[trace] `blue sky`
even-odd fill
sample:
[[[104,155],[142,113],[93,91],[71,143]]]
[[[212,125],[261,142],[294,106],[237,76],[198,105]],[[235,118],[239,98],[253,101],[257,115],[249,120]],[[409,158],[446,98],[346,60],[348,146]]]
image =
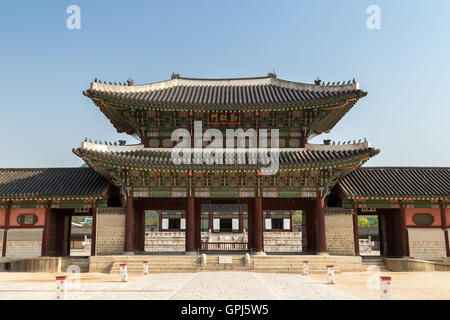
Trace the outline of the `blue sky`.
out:
[[[138,84],[168,79],[173,71],[187,77],[238,77],[263,76],[274,69],[280,79],[311,83],[318,76],[326,82],[350,80],[354,77],[368,93],[336,126],[330,134],[317,137],[311,141],[319,143],[326,139],[346,141],[365,137],[382,152],[366,164],[373,166],[450,166],[450,108],[448,100],[450,80],[450,1],[313,0],[305,1],[228,0],[144,1],[56,1],[3,1],[0,5],[0,167],[46,167],[79,166],[83,162],[70,151],[86,137],[96,140],[111,141],[125,139],[134,144],[134,138],[117,133],[110,123],[82,92],[95,77],[103,80],[121,82],[131,77]],[[374,4],[381,8],[381,30],[370,30],[366,27],[367,7]],[[67,7],[74,4],[81,8],[81,30],[66,29]]]

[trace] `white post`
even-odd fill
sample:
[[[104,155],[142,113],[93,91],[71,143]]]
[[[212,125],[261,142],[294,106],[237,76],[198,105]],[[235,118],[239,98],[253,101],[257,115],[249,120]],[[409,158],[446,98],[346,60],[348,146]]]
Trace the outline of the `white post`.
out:
[[[148,265],[148,261],[143,261],[143,275],[148,275],[149,273]]]
[[[65,276],[60,276],[56,277],[56,299],[59,300],[66,300],[67,298],[67,281],[66,283],[67,277]]]
[[[391,277],[383,276],[380,277],[381,285],[381,300],[391,300],[392,298],[392,284]]]
[[[335,278],[334,267],[333,265],[328,265],[327,268],[327,274],[328,284],[333,284],[335,283],[334,278]]]
[[[128,280],[127,268],[127,264],[120,264],[120,281],[125,282],[129,281]]]
[[[249,253],[246,253],[245,256],[245,262],[246,266],[250,266],[251,260]]]
[[[201,264],[202,266],[206,266],[207,262],[207,258],[206,254],[201,254]]]
[[[303,275],[308,275],[309,271],[309,266],[308,261],[303,261]]]

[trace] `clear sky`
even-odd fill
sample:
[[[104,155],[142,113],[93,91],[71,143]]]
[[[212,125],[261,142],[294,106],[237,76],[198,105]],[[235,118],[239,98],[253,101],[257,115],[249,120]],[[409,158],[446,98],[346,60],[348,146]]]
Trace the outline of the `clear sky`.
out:
[[[450,108],[448,99],[450,83],[450,1],[362,0],[289,0],[268,1],[264,0],[106,1],[20,1],[1,1],[0,8],[0,167],[49,167],[80,166],[83,162],[70,151],[87,137],[93,140],[112,141],[125,138],[130,143],[137,143],[134,138],[118,134],[108,120],[82,92],[95,77],[103,80],[121,82],[131,77],[138,84],[167,80],[173,71],[187,77],[240,77],[263,76],[274,70],[279,78],[295,81],[312,83],[317,76],[327,82],[347,81],[354,77],[368,93],[335,127],[330,134],[318,136],[312,142],[320,143],[324,139],[347,141],[366,137],[382,152],[365,165],[375,166],[450,166]],[[81,8],[81,30],[70,30],[66,27],[67,7],[74,4]],[[366,12],[368,5],[378,5],[381,11],[381,30],[369,30],[365,24],[369,16]]]

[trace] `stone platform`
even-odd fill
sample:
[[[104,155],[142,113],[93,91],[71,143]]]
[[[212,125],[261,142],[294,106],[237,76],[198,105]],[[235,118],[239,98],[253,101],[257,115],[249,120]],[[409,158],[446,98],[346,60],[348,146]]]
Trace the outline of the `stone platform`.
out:
[[[361,257],[349,256],[329,256],[307,255],[280,255],[250,256],[250,261],[246,263],[244,255],[211,254],[207,256],[207,264],[202,264],[199,255],[192,256],[182,255],[157,255],[113,256],[98,256],[90,258],[89,272],[93,272],[112,273],[112,274],[119,273],[119,264],[126,263],[129,274],[141,274],[143,269],[142,265],[143,261],[148,261],[150,273],[170,273],[191,272],[214,271],[251,271],[261,273],[290,273],[299,274],[303,272],[303,261],[308,261],[310,273],[321,273],[325,274],[327,265],[335,265],[335,273],[348,272],[358,272],[362,271],[362,262]],[[221,263],[218,257],[228,257],[231,263]]]

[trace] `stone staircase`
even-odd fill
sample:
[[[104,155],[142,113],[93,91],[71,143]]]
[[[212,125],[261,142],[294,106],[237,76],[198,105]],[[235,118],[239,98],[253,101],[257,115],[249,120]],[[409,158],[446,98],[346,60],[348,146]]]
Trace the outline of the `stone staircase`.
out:
[[[137,256],[117,256],[111,257],[110,267],[100,272],[108,272],[111,274],[119,274],[120,270],[120,264],[126,263],[129,275],[142,275],[143,271],[143,261],[148,261],[149,269],[149,273],[184,273],[216,271],[240,271],[268,273],[288,273],[303,274],[303,261],[309,261],[309,272],[313,274],[326,274],[328,265],[335,265],[335,273],[348,272],[358,272],[362,271],[361,264],[361,257],[351,257],[303,255],[270,255],[260,256],[256,255],[250,256],[250,263],[246,264],[245,255],[227,254],[206,254],[207,264],[201,265],[201,255],[190,256],[184,255],[167,255]],[[376,263],[372,258],[370,264]]]
[[[362,271],[368,271],[368,268],[372,266],[379,268],[379,271],[383,272],[387,272],[389,271],[387,268],[383,258],[381,257],[363,257],[362,260]]]
[[[197,272],[198,264],[197,265],[198,256],[188,256],[182,255],[162,256],[155,255],[153,256],[127,256],[116,258],[114,260],[109,271],[110,274],[120,274],[120,264],[126,263],[127,265],[128,274],[135,275],[142,275],[143,271],[143,261],[148,261],[148,265],[149,273],[188,273]]]
[[[199,271],[252,271],[253,267],[252,263],[246,266],[245,259],[245,255],[207,255],[207,261],[206,265],[199,264]],[[220,263],[221,257],[231,259],[231,263]]]
[[[309,273],[314,274],[327,273],[327,265],[335,265],[335,274],[341,273],[339,265],[333,257],[325,256],[272,256],[253,256],[254,266],[254,271],[264,273],[294,273],[303,274],[303,261],[309,261]]]

